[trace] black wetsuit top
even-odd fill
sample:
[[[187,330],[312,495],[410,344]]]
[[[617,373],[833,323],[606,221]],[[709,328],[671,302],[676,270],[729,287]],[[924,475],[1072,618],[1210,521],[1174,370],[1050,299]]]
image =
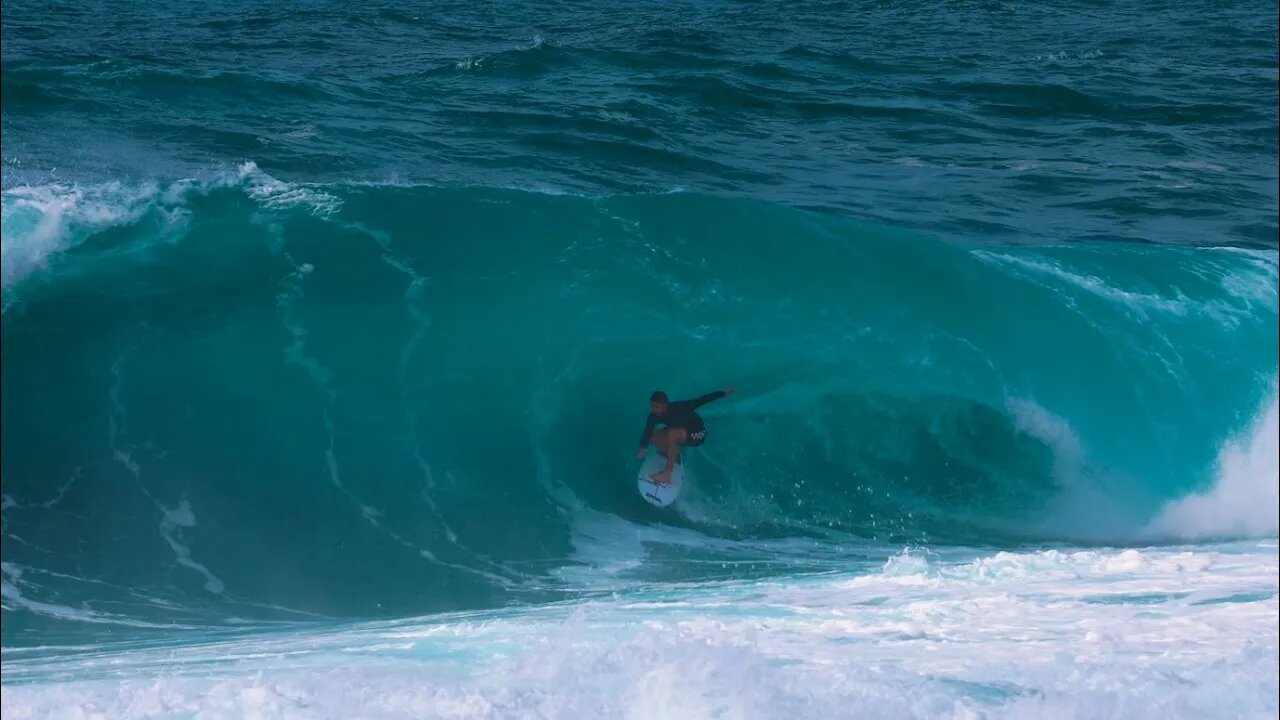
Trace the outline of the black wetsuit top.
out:
[[[706,430],[702,418],[693,410],[707,403],[725,396],[724,391],[716,391],[691,400],[670,402],[665,413],[661,416],[649,413],[640,443],[641,448],[647,447],[656,424],[660,423],[670,427],[677,427],[684,428],[691,437]]]

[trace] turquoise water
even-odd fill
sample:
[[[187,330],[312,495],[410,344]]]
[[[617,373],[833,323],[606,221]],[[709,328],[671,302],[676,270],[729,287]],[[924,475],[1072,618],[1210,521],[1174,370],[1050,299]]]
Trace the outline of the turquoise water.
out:
[[[6,2],[3,7],[3,423],[3,630],[6,711],[66,716],[86,683],[166,676],[150,653],[188,655],[197,675],[242,677],[259,646],[337,666],[335,643],[377,660],[363,689],[409,699],[416,681],[377,669],[402,661],[354,627],[453,636],[411,650],[424,674],[483,702],[461,716],[534,715],[544,655],[521,660],[522,685],[456,679],[472,664],[518,656],[569,626],[591,653],[637,628],[636,607],[684,639],[640,648],[660,664],[728,661],[684,643],[734,644],[758,631],[779,654],[684,692],[662,691],[657,716],[820,716],[863,690],[870,716],[1071,712],[1097,715],[1168,689],[1163,677],[1216,661],[1248,668],[1238,694],[1274,711],[1276,586],[1277,136],[1276,3],[960,4],[739,3],[289,6]],[[1057,686],[1052,669],[1000,685],[1008,671],[978,662],[983,678],[926,666],[916,640],[963,636],[980,595],[1012,573],[1021,580],[997,590],[1064,654],[1090,632],[1100,648],[1133,622],[1200,649],[1125,690],[1121,666],[1099,665],[1096,685]],[[686,492],[673,510],[652,509],[634,492],[635,446],[652,389],[687,397],[728,385],[740,392],[706,407],[708,443],[690,454]],[[796,643],[856,664],[875,652],[906,676],[829,678],[788,649]],[[312,705],[231,705],[226,716],[352,713],[321,693],[323,673],[302,681]],[[601,712],[655,678],[624,677],[602,701],[582,686],[551,717]],[[728,692],[750,681],[765,687],[756,705],[684,706],[689,692]],[[164,716],[188,717],[223,691],[196,684]],[[924,584],[939,613],[922,619],[897,595]],[[884,612],[883,629],[830,634],[847,618]],[[1177,629],[1201,605],[1220,643]],[[1195,697],[1174,711],[1233,715],[1217,696]],[[989,631],[964,641],[999,656],[1012,636]],[[895,705],[918,680],[939,695],[923,705]],[[795,706],[795,682],[837,694]],[[408,700],[386,716],[449,712]],[[508,645],[472,629],[512,622]],[[304,667],[256,668],[280,683]],[[1264,572],[1235,570],[1239,554]]]

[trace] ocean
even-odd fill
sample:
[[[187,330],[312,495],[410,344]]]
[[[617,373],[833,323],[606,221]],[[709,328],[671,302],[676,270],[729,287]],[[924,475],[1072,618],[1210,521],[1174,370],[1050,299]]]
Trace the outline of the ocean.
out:
[[[0,20],[3,224],[0,458],[0,710],[8,718],[1277,718],[1280,693],[1280,554],[1277,541],[1278,209],[1277,1],[954,1],[367,2],[6,0]],[[738,392],[704,407],[707,443],[688,452],[684,493],[672,508],[649,507],[635,490],[636,446],[654,389],[687,398],[730,385]]]

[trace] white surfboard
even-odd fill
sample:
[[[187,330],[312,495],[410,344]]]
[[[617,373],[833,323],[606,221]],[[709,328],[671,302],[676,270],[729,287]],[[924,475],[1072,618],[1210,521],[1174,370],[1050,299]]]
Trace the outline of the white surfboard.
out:
[[[641,496],[649,503],[659,507],[665,507],[671,505],[678,497],[682,488],[684,477],[684,463],[680,462],[673,468],[670,484],[658,484],[653,482],[650,476],[661,471],[666,462],[666,458],[655,452],[649,454],[639,470],[637,477],[637,486]]]

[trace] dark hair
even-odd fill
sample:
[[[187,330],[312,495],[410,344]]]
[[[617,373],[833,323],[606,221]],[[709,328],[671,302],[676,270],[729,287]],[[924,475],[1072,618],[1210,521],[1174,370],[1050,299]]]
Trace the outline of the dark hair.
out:
[[[659,390],[652,393],[650,397],[650,402],[657,402],[665,404],[669,403],[668,397],[666,393]]]

